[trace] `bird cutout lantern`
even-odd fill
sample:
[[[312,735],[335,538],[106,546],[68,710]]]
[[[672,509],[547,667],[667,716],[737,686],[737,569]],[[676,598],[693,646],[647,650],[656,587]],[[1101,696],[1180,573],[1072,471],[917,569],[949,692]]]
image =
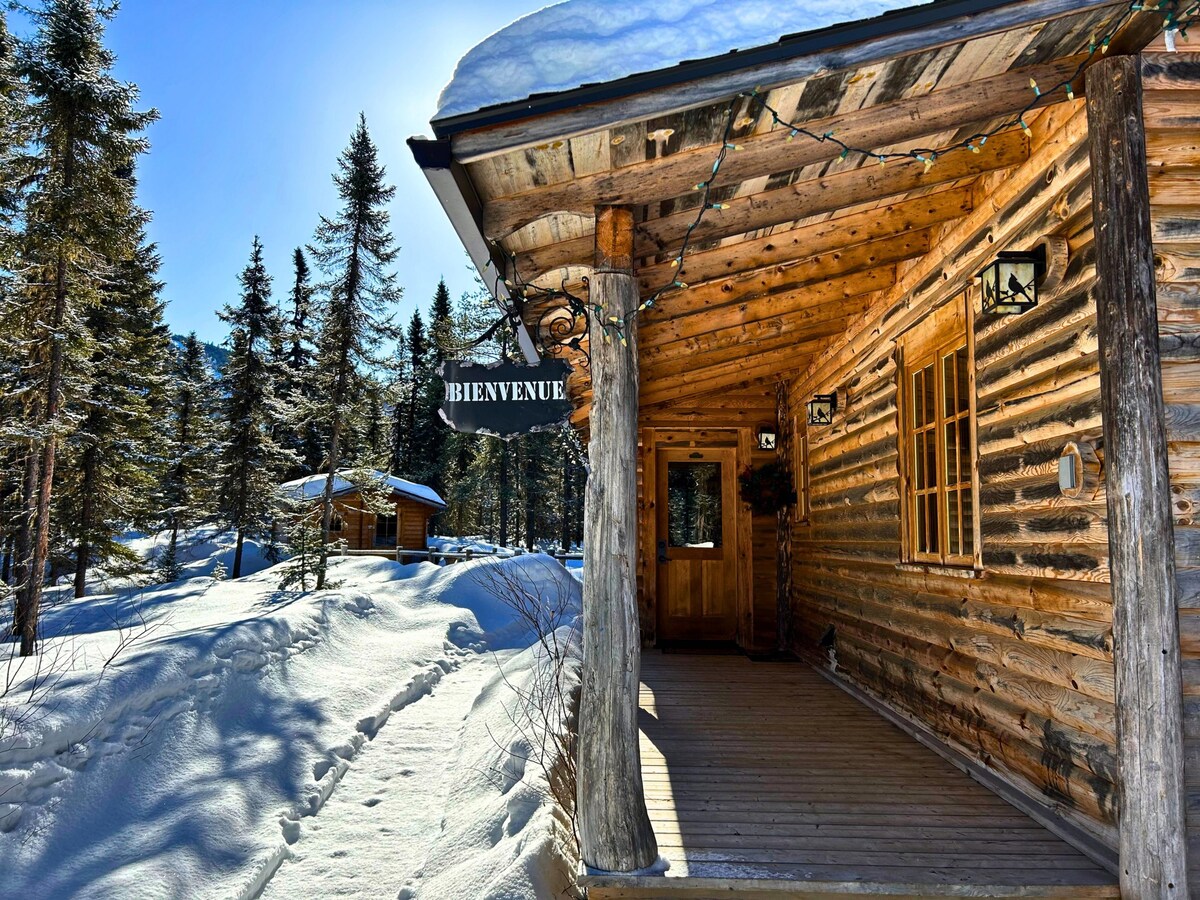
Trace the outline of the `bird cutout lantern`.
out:
[[[1037,306],[1039,276],[1045,265],[1042,250],[1031,252],[1001,252],[994,261],[976,276],[981,280],[983,314],[1014,315],[1023,313]]]

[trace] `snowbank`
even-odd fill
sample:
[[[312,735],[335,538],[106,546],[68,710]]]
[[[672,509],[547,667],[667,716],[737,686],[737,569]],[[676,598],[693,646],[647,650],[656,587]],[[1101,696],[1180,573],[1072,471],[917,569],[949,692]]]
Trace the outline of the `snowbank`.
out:
[[[218,565],[231,573],[236,549],[236,532],[213,526],[201,526],[181,531],[177,543],[176,555],[182,572],[181,578],[211,576]],[[154,534],[131,534],[122,539],[122,543],[141,556],[152,570],[169,545],[170,531],[164,531]],[[245,539],[243,546],[242,575],[254,574],[273,564],[266,557],[266,546],[252,539]],[[101,590],[124,588],[130,585],[119,580],[107,579],[99,572],[94,586]]]
[[[447,118],[539,94],[563,91],[669,67],[688,60],[698,60],[772,44],[786,36],[877,16],[892,9],[920,5],[906,0],[780,0],[768,4],[758,0],[632,0],[616,4],[608,0],[568,0],[523,17],[478,44],[459,61],[452,78],[439,97],[436,119]]]
[[[528,623],[515,617],[481,571],[504,569],[534,595],[565,597],[568,610],[578,609],[578,588],[561,567],[533,556],[507,561],[488,560],[441,568],[426,563],[404,566],[376,558],[336,559],[330,575],[341,587],[320,594],[278,591],[278,573],[271,569],[232,582],[198,578],[147,590],[63,603],[47,611],[43,661],[55,661],[60,676],[48,701],[17,735],[0,732],[0,851],[6,889],[14,897],[253,897],[288,857],[368,742],[385,729],[392,715],[436,691],[440,680],[468,664],[489,664],[484,644],[518,653],[533,642]],[[548,863],[540,851],[535,864],[527,852],[542,839],[521,828],[497,833],[490,850],[499,864],[521,857],[539,873]],[[20,689],[0,701],[0,726],[20,710]],[[492,699],[473,704],[488,722],[500,721]],[[109,662],[122,640],[134,643]],[[540,829],[548,812],[529,817]],[[478,896],[435,892],[430,897]]]

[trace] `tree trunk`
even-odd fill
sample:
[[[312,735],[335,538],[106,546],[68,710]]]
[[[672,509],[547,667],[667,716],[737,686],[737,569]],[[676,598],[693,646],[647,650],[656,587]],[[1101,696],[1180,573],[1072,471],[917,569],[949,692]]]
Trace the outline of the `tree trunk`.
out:
[[[27,604],[26,587],[32,576],[33,534],[37,487],[39,479],[38,470],[39,458],[32,446],[26,454],[21,493],[21,510],[18,530],[14,538],[14,553],[15,557],[14,574],[15,595],[13,635],[19,638],[24,630],[24,619],[28,610]]]
[[[78,599],[84,596],[91,549],[91,536],[93,528],[94,504],[93,495],[96,485],[96,448],[91,446],[85,451],[83,463],[83,475],[81,484],[82,504],[80,519],[79,539],[76,550],[76,563],[74,579],[74,597]]]
[[[508,530],[510,487],[509,483],[508,446],[503,440],[496,438],[499,443],[500,458],[499,471],[499,545],[508,547]]]
[[[530,439],[526,438],[525,443],[524,477],[525,485],[525,547],[528,552],[532,552],[534,548],[535,516],[535,507],[537,492],[535,480],[535,450]]]
[[[231,577],[235,579],[240,577],[243,556],[244,538],[244,531],[240,526],[237,532],[237,536],[234,561],[233,569]]]
[[[630,318],[623,330],[627,345],[614,334],[606,341],[600,320],[591,316],[589,330],[593,395],[589,453],[592,472],[586,491],[583,605],[584,610],[582,683],[579,718],[578,817],[582,856],[587,865],[606,871],[631,871],[649,866],[657,860],[658,849],[645,804],[640,764],[638,717],[640,666],[640,634],[636,594],[638,377],[635,321],[631,317],[640,300],[632,266],[633,216],[627,208],[597,208],[595,269],[591,282],[591,300],[602,308],[604,317]]]
[[[561,492],[562,490],[561,503],[560,546],[564,552],[569,551],[571,536],[571,524],[572,510],[570,466],[568,461],[564,459],[562,470]]]
[[[1120,886],[1123,898],[1187,897],[1186,837],[1180,651],[1175,591],[1174,541],[1161,373],[1139,58],[1110,55],[1089,69],[1087,100],[1098,274],[1097,303],[1112,588],[1119,783]]]
[[[21,617],[21,656],[30,656],[36,652],[39,613],[44,579],[44,571],[48,555],[51,508],[57,441],[56,429],[61,402],[63,363],[63,339],[60,333],[65,319],[67,299],[66,260],[60,251],[56,264],[55,301],[49,336],[49,369],[46,386],[43,425],[46,432],[42,440],[39,478],[33,524],[32,551],[28,577],[24,586],[24,612]]]

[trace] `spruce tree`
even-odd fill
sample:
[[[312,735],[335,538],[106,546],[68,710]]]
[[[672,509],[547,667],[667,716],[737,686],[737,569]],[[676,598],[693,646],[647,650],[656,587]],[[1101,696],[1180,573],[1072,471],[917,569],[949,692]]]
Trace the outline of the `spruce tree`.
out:
[[[264,268],[262,243],[255,236],[250,261],[239,277],[243,295],[238,306],[226,306],[220,317],[231,326],[230,352],[221,380],[225,432],[222,441],[219,470],[220,475],[219,506],[223,521],[237,532],[232,578],[240,578],[245,538],[268,539],[272,534],[281,475],[296,458],[278,442],[287,413],[275,394],[278,377],[274,362],[280,331],[277,312],[271,301],[271,279]]]
[[[361,365],[374,362],[381,341],[392,333],[389,310],[401,294],[393,272],[388,271],[398,252],[389,229],[389,214],[386,207],[396,190],[385,183],[385,168],[379,163],[377,150],[369,135],[365,119],[362,114],[346,149],[339,158],[334,180],[343,206],[333,218],[322,217],[315,235],[313,255],[327,279],[318,346],[319,393],[316,402],[320,421],[328,430],[328,450],[325,467],[328,476],[322,500],[322,556],[328,539],[333,507],[334,476],[342,462],[341,440],[350,414],[362,391]],[[317,572],[317,590],[324,588],[325,574],[323,565]]]
[[[21,655],[35,653],[44,570],[49,548],[55,467],[60,439],[69,426],[64,405],[90,352],[83,321],[85,311],[103,299],[102,288],[112,275],[112,261],[131,257],[144,218],[136,211],[131,173],[136,157],[148,147],[140,134],[156,114],[136,111],[137,87],[116,81],[111,74],[114,56],[103,44],[105,22],[113,8],[87,0],[48,0],[44,8],[30,13],[37,25],[37,35],[18,55],[18,69],[28,85],[31,144],[15,161],[19,183],[28,186],[18,268],[22,276],[9,302],[20,305],[23,396],[19,414],[25,427],[22,507],[16,550],[19,571],[15,626],[21,635]]]
[[[156,276],[160,260],[153,244],[142,243],[132,258],[118,265],[101,303],[88,310],[84,319],[92,347],[90,390],[76,402],[78,425],[64,441],[60,470],[62,477],[56,487],[56,509],[60,532],[71,547],[75,561],[74,595],[82,598],[91,563],[137,565],[141,560],[116,539],[129,528],[149,528],[156,517],[156,491],[165,461],[161,431],[167,396],[166,371],[171,338],[163,320],[164,304],[159,295],[162,286]]]
[[[217,441],[215,430],[216,391],[204,348],[193,332],[186,337],[175,353],[170,389],[170,409],[167,427],[167,463],[161,492],[164,520],[170,532],[168,546],[159,563],[160,577],[166,582],[179,577],[178,544],[180,531],[198,524],[211,511],[215,484],[213,472],[217,457]]]
[[[422,413],[429,374],[428,358],[429,346],[423,319],[418,309],[413,314],[408,327],[406,342],[408,353],[407,365],[409,381],[405,403],[401,459],[398,475],[420,483],[423,473],[422,456],[425,431]]]
[[[291,430],[284,444],[298,455],[300,461],[287,475],[289,479],[315,473],[323,462],[323,441],[320,428],[311,415],[316,394],[315,351],[313,346],[314,318],[314,287],[311,283],[311,273],[304,251],[297,247],[293,254],[293,281],[288,300],[290,308],[284,330],[284,369],[281,393],[294,411]]]

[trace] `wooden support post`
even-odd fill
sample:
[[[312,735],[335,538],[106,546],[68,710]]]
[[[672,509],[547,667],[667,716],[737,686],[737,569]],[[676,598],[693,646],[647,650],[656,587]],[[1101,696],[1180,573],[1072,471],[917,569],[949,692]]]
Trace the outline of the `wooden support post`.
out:
[[[588,317],[593,393],[585,508],[583,611],[583,666],[579,721],[577,812],[583,861],[598,870],[625,872],[648,867],[658,859],[657,846],[645,804],[640,764],[638,717],[640,669],[640,639],[636,591],[637,528],[637,452],[638,380],[635,311],[640,301],[633,266],[633,216],[628,208],[602,207],[596,210],[595,272],[590,282],[590,302],[603,308],[603,315],[626,320],[619,337],[614,327],[607,337],[596,316]]]
[[[791,602],[792,586],[792,527],[795,505],[790,504],[777,511],[776,577],[777,581],[776,651],[786,654],[791,648],[792,616]],[[799,438],[793,433],[792,418],[789,413],[788,384],[780,381],[776,386],[776,449],[778,461],[791,476],[793,486],[797,486],[800,473],[793,471],[793,442]]]
[[[1125,898],[1187,897],[1180,649],[1175,593],[1174,544],[1158,338],[1155,284],[1139,59],[1117,55],[1103,59],[1089,70],[1087,100],[1098,277],[1097,300],[1113,604],[1119,787],[1120,891]]]

